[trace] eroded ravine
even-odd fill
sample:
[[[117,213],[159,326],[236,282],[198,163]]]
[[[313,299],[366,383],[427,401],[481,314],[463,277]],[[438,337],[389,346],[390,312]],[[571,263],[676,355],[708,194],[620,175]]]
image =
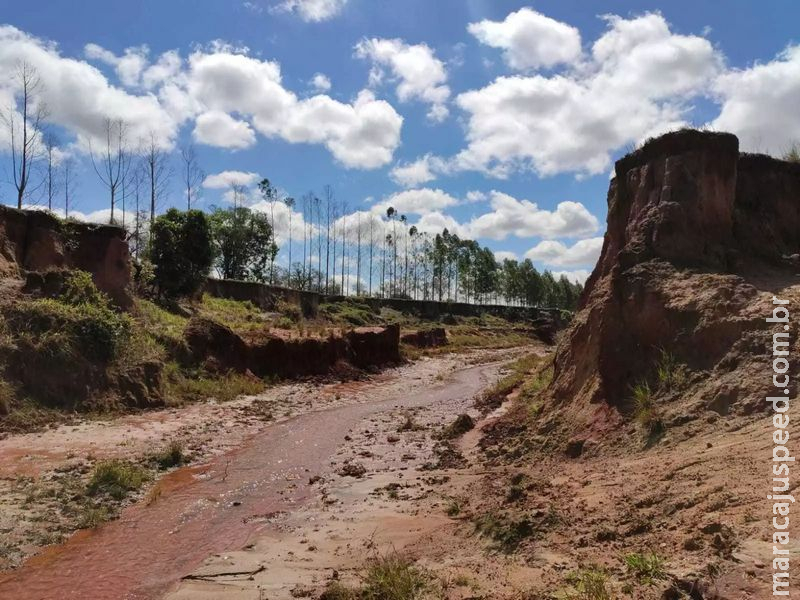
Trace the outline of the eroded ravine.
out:
[[[161,481],[162,496],[150,506],[136,505],[125,511],[120,519],[93,532],[81,532],[62,545],[50,549],[28,561],[24,567],[0,579],[0,598],[31,599],[71,598],[112,600],[156,598],[209,554],[242,548],[269,522],[271,516],[291,509],[310,497],[309,477],[330,470],[330,459],[352,425],[370,415],[401,406],[410,408],[429,405],[456,397],[471,397],[487,385],[497,374],[500,362],[457,369],[446,381],[424,387],[394,386],[388,391],[375,387],[375,401],[309,413],[267,428],[237,449],[217,457],[209,463],[176,471]]]

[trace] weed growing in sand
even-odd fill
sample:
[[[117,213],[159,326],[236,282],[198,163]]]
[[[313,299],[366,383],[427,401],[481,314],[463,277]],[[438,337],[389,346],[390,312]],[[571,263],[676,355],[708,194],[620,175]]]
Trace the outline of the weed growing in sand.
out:
[[[658,555],[653,552],[649,553],[631,553],[624,556],[623,560],[629,573],[633,574],[639,582],[649,585],[653,585],[658,581],[668,578],[664,566],[664,560]]]
[[[320,600],[356,600],[359,598],[359,594],[354,590],[344,585],[337,581],[333,581],[328,584],[326,588],[320,596]]]
[[[641,381],[633,386],[632,391],[634,407],[634,416],[641,426],[647,431],[648,435],[655,435],[662,431],[664,426],[654,399],[654,395],[649,384],[645,381]]]
[[[448,516],[452,518],[456,517],[460,515],[462,511],[462,506],[460,501],[456,498],[451,498],[446,507],[445,512]]]
[[[369,567],[364,577],[363,587],[359,596],[364,600],[413,600],[419,598],[428,588],[430,584],[430,577],[415,566],[411,560],[394,553],[383,557],[376,558]]]
[[[107,507],[102,506],[98,507],[87,506],[83,508],[79,515],[77,523],[77,527],[81,529],[93,529],[106,522],[112,517]]]
[[[139,466],[123,460],[109,460],[98,463],[95,467],[87,487],[88,495],[107,494],[117,500],[121,500],[130,492],[138,490],[147,478],[147,473]]]
[[[385,556],[374,558],[371,562],[362,578],[362,585],[357,588],[350,588],[337,581],[330,582],[320,597],[320,600],[417,600],[423,598],[426,593],[431,590],[432,579],[428,574],[417,568],[411,560],[396,553],[392,553]]]
[[[492,540],[499,550],[507,554],[513,553],[524,540],[534,535],[535,530],[533,521],[527,516],[515,516],[493,512],[489,512],[477,518],[475,522],[475,531],[479,534]]]
[[[680,364],[672,353],[662,349],[656,366],[656,372],[660,388],[666,391],[670,391],[682,387],[686,380],[687,375],[685,365]]]
[[[612,594],[608,585],[608,574],[603,569],[596,567],[588,567],[572,573],[568,576],[568,582],[574,586],[576,593],[567,597],[577,600],[611,600]]]
[[[167,446],[153,454],[151,458],[162,471],[180,465],[184,462],[185,458],[183,447],[179,441],[173,439]]]

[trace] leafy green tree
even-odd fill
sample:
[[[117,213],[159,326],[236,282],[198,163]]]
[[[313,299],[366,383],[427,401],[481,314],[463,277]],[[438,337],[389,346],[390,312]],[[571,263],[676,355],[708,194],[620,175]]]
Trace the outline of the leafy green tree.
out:
[[[154,280],[160,293],[172,298],[195,294],[202,286],[212,265],[214,254],[210,225],[205,213],[196,209],[183,212],[173,208],[156,219],[152,227],[151,236],[150,259],[154,266]]]
[[[215,209],[209,218],[211,225],[216,253],[215,267],[219,275],[226,279],[252,280],[264,282],[269,279],[271,270],[278,248],[274,241],[273,230],[268,217],[260,212],[252,211],[245,207],[235,207],[228,209]]]

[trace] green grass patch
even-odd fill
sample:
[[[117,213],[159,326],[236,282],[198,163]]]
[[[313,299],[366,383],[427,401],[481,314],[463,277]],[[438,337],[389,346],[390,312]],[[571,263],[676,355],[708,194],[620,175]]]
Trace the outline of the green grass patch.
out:
[[[141,467],[131,462],[120,460],[108,460],[98,463],[95,467],[87,486],[87,494],[92,495],[106,494],[117,500],[121,500],[129,493],[138,490],[148,478],[147,472]]]
[[[257,395],[265,390],[268,384],[263,380],[243,374],[232,372],[222,376],[212,375],[202,370],[183,370],[175,361],[167,364],[165,368],[167,396],[172,404],[182,404],[188,402],[202,401],[213,398],[220,402],[229,402],[241,396]]]
[[[268,321],[264,319],[262,311],[250,301],[240,301],[212,296],[204,293],[199,309],[201,315],[210,318],[223,324],[235,331],[248,331],[261,329],[268,325]]]
[[[379,313],[375,312],[369,304],[358,299],[353,298],[349,298],[338,302],[324,303],[319,306],[318,313],[319,318],[337,326],[365,326],[382,324],[384,321]]]
[[[613,596],[610,586],[608,573],[604,569],[594,566],[581,569],[572,573],[567,577],[567,581],[574,586],[575,593],[567,595],[569,598],[577,600],[611,600]]]
[[[664,560],[660,556],[653,552],[647,553],[631,553],[624,556],[623,561],[628,571],[641,583],[651,586],[657,582],[666,579],[667,575],[664,564]]]

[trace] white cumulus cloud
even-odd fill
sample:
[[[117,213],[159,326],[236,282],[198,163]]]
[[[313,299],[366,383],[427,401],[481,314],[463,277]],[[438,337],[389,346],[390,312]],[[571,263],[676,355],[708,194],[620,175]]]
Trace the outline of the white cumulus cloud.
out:
[[[193,136],[197,142],[222,148],[241,149],[253,146],[256,142],[255,132],[247,122],[235,119],[225,112],[212,110],[201,114],[196,118]]]
[[[286,0],[275,6],[275,10],[282,12],[289,12],[297,14],[303,20],[309,22],[319,22],[331,19],[339,14],[347,4],[348,0]]]
[[[598,219],[588,211],[583,204],[572,201],[560,202],[553,211],[542,209],[536,204],[527,200],[519,200],[503,192],[493,191],[490,194],[490,204],[492,211],[473,218],[464,226],[471,237],[499,240],[512,236],[523,238],[528,237],[569,237],[580,238],[595,234],[599,227]]]
[[[562,267],[593,266],[599,258],[603,243],[603,237],[596,237],[578,241],[573,246],[567,246],[560,241],[546,240],[540,242],[525,253],[525,257],[552,266]]]
[[[253,184],[259,180],[260,176],[256,173],[251,172],[235,171],[231,170],[209,175],[203,181],[203,187],[209,189],[227,189],[235,185],[248,186]]]
[[[449,114],[446,104],[450,96],[450,88],[446,85],[447,75],[445,64],[435,56],[434,51],[425,44],[410,45],[400,39],[387,39],[373,38],[363,40],[356,45],[355,50],[356,56],[371,60],[373,64],[373,70],[370,76],[372,84],[376,85],[383,81],[385,68],[390,70],[390,80],[397,82],[396,93],[401,102],[416,100],[431,104],[428,117],[433,122],[442,122]]]
[[[514,171],[531,169],[543,176],[566,172],[596,174],[608,172],[613,151],[655,133],[685,125],[690,98],[708,92],[709,86],[722,68],[722,58],[709,41],[699,36],[674,34],[661,14],[651,13],[631,19],[611,16],[605,17],[609,29],[592,45],[591,53],[579,66],[565,73],[506,76],[499,77],[484,88],[460,94],[455,101],[467,114],[467,147],[454,158],[460,169],[477,170],[503,178]]]
[[[486,20],[469,24],[468,31],[483,44],[504,50],[504,61],[512,68],[518,70],[536,69],[542,67],[551,67],[564,63],[573,63],[581,56],[581,37],[578,29],[548,17],[528,7],[511,13],[501,22]]]
[[[714,93],[722,105],[720,114],[711,124],[715,129],[732,132],[738,135],[744,150],[782,154],[800,139],[800,50],[800,45],[791,45],[773,60],[763,64],[758,64],[746,69],[729,71],[721,75],[714,84]]]

